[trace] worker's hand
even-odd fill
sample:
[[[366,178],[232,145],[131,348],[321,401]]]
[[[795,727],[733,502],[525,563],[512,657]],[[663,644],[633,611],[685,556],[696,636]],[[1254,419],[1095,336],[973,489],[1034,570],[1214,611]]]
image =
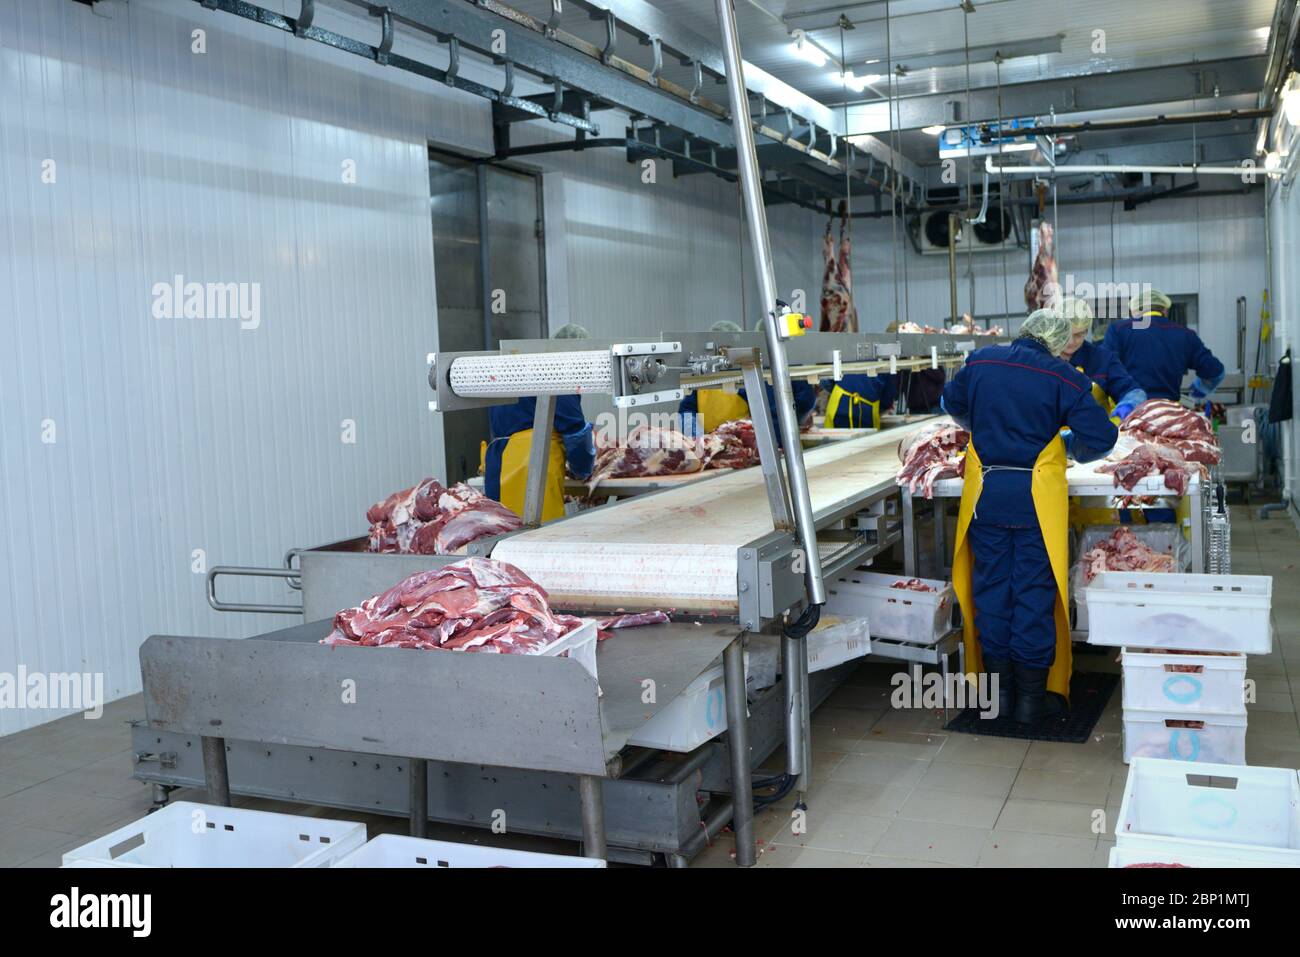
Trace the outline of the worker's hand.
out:
[[[1123,403],[1116,406],[1113,414],[1122,422],[1128,418],[1133,412],[1136,407],[1130,404]]]
[[[1065,444],[1067,456],[1074,459],[1074,438],[1072,430],[1067,428],[1061,431],[1061,436]]]

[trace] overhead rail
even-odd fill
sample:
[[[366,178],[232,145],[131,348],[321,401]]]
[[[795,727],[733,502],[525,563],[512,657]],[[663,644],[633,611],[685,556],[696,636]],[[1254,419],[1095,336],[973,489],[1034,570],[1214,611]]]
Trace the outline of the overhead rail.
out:
[[[565,30],[564,0],[551,0],[552,16],[540,21],[498,0],[392,0],[380,5],[358,0],[338,0],[375,18],[373,43],[315,26],[317,0],[302,0],[297,18],[240,0],[195,0],[207,9],[222,11],[483,97],[492,103],[496,151],[500,157],[522,154],[509,140],[513,123],[544,119],[574,129],[568,148],[581,151],[601,130],[591,114],[615,108],[631,116],[633,131],[648,128],[690,145],[681,150],[695,171],[719,173],[725,166],[692,159],[735,149],[729,108],[704,97],[705,79],[720,80],[724,62],[719,47],[671,23],[658,9],[641,0],[569,0],[584,18],[598,17],[605,22],[606,41],[598,45]],[[771,147],[781,168],[793,171],[802,186],[764,192],[775,199],[820,205],[843,194],[848,179],[854,192],[893,195],[895,203],[914,207],[924,192],[924,170],[876,141],[851,145],[843,135],[842,116],[770,75],[752,67],[747,89],[752,128],[761,148]],[[399,27],[415,31],[447,50],[448,63],[443,69],[393,52],[394,30]],[[498,89],[462,76],[462,56],[470,52],[501,68],[503,78]],[[631,44],[651,46],[653,66],[645,68],[620,55]],[[692,69],[689,87],[664,75],[665,57]],[[548,90],[520,95],[515,88],[521,73]]]

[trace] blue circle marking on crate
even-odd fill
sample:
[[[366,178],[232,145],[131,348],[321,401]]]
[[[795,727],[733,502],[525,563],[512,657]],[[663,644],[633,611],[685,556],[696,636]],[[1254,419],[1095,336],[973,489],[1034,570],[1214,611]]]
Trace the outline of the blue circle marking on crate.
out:
[[[717,727],[721,722],[723,715],[724,697],[722,687],[714,687],[708,694],[706,700],[706,721],[710,728]]]
[[[1175,674],[1164,681],[1162,688],[1165,697],[1172,702],[1179,704],[1188,704],[1200,700],[1203,693],[1203,683],[1198,679],[1186,674]],[[1180,685],[1187,686],[1179,691]]]
[[[1237,822],[1238,810],[1236,806],[1223,798],[1216,796],[1202,795],[1191,802],[1189,808],[1192,817],[1199,824],[1209,829],[1220,830],[1231,828]]]
[[[1192,761],[1198,760],[1200,752],[1200,735],[1196,731],[1188,729],[1175,729],[1171,731],[1169,748],[1170,756],[1173,760]],[[1190,754],[1180,754],[1180,739],[1185,736],[1190,745]]]

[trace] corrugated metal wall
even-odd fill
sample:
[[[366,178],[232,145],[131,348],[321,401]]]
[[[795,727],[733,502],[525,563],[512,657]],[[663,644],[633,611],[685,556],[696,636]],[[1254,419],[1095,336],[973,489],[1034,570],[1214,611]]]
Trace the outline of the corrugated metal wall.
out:
[[[110,698],[138,689],[137,646],[150,632],[244,635],[293,620],[218,614],[208,609],[192,555],[202,549],[208,563],[277,564],[287,547],[320,543],[364,530],[360,507],[415,477],[436,471],[437,420],[427,412],[424,355],[436,347],[426,139],[482,144],[482,103],[447,92],[441,109],[399,74],[187,2],[35,3],[2,0],[0,9],[0,311],[0,409],[0,562],[6,625],[0,632],[0,671],[102,671]],[[187,281],[257,284],[259,320],[154,317],[154,284]],[[54,713],[0,709],[0,734],[50,718]],[[294,595],[277,583],[244,594],[279,601]],[[206,29],[206,53],[192,53],[194,28]],[[355,161],[355,183],[343,182],[344,162]],[[345,419],[355,423],[355,443],[344,442]]]

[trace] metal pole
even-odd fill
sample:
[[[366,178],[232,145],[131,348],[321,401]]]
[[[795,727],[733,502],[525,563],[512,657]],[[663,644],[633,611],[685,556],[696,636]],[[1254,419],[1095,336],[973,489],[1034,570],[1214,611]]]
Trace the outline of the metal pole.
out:
[[[409,790],[409,836],[424,839],[427,835],[428,805],[428,768],[426,759],[410,759],[408,766]]]
[[[796,639],[783,635],[781,641],[783,683],[785,687],[787,762],[787,773],[792,776],[801,776],[805,769],[805,743],[803,735],[803,689],[801,661],[801,647],[806,643],[804,639]],[[804,790],[804,782],[800,781],[800,788]]]
[[[956,324],[958,317],[958,299],[957,288],[956,255],[957,229],[961,228],[959,217],[955,214],[949,214],[949,267],[950,289],[950,308],[951,322]]]
[[[776,285],[747,93],[745,85],[738,34],[732,0],[715,0],[723,41],[722,45],[737,153],[738,170],[763,308],[767,317],[766,334],[774,390],[797,532],[804,555],[809,602],[814,605],[825,604],[825,592],[809,490],[803,459],[786,354],[776,326]]]
[[[736,843],[736,862],[739,867],[750,867],[756,863],[756,850],[753,817],[754,813],[752,788],[743,643],[738,637],[723,652],[725,703],[728,722],[727,733],[730,761],[733,814],[732,824]]]
[[[476,176],[479,206],[479,222],[480,272],[484,350],[491,351],[497,347],[494,341],[491,304],[492,297],[488,191],[487,182],[487,163],[479,163],[476,169]]]
[[[541,526],[556,401],[556,397],[552,395],[538,395],[535,400],[535,411],[529,455],[528,472],[526,482],[523,521],[526,527],[536,527]]]
[[[605,859],[607,855],[603,800],[603,787],[601,778],[583,774],[579,778],[579,788],[583,835],[583,855],[592,858]]]
[[[224,738],[203,736],[201,740],[201,746],[205,780],[207,787],[209,803],[217,806],[230,807],[231,803],[227,758]]]

